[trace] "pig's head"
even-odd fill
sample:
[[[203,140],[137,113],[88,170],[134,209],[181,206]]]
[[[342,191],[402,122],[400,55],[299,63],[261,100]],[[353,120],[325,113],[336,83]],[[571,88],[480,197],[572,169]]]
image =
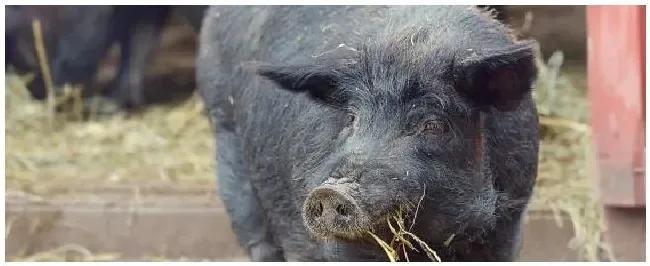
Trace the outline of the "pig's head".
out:
[[[316,104],[322,104],[331,109],[331,114],[320,113],[319,116],[330,116],[339,130],[334,142],[336,146],[333,153],[306,172],[308,194],[302,210],[305,225],[312,234],[319,238],[345,241],[366,238],[366,231],[386,232],[386,219],[401,209],[408,215],[407,228],[415,221],[414,232],[426,232],[423,237],[431,241],[444,241],[450,234],[489,229],[494,226],[498,199],[504,196],[494,187],[492,178],[485,166],[485,127],[483,123],[486,114],[496,111],[507,112],[518,108],[521,101],[530,91],[537,72],[530,42],[513,42],[509,40],[497,45],[474,49],[464,48],[460,45],[444,45],[432,46],[416,36],[377,44],[368,44],[343,60],[339,59],[324,60],[313,64],[280,66],[258,66],[257,73],[277,84],[278,88],[304,94]]]

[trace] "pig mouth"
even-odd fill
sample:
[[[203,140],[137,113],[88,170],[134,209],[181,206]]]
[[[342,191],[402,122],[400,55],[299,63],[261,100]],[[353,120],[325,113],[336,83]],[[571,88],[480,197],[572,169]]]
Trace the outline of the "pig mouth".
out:
[[[352,184],[334,184],[326,183],[317,187],[310,192],[303,204],[302,213],[303,223],[310,235],[320,242],[334,244],[354,243],[369,246],[377,244],[375,237],[388,242],[396,236],[395,229],[399,235],[409,233],[413,234],[430,245],[434,244],[447,246],[451,236],[454,241],[464,237],[478,238],[495,225],[495,217],[494,212],[498,194],[488,190],[460,203],[453,201],[447,203],[429,204],[421,203],[423,196],[417,199],[394,199],[389,202],[381,199],[392,197],[384,197],[374,190],[363,189],[362,193]],[[361,195],[371,195],[372,203],[356,200]],[[399,220],[402,226],[397,226]]]
[[[365,236],[367,232],[374,227],[369,215],[355,199],[353,190],[347,186],[327,185],[323,185],[313,190],[308,196],[303,206],[302,214],[304,223],[310,234],[315,237],[324,241],[340,238],[350,240],[355,240]]]
[[[392,236],[391,232],[388,225],[388,219],[394,219],[397,211],[403,209],[396,206],[395,211],[382,211],[386,206],[381,207],[377,206],[370,206],[366,204],[361,204],[356,198],[359,194],[358,190],[353,186],[346,184],[324,184],[312,190],[307,197],[303,205],[302,213],[303,223],[311,235],[322,242],[334,242],[341,240],[356,242],[374,242],[371,233],[384,238]],[[409,215],[405,213],[402,222],[406,223],[410,222]],[[379,209],[370,209],[374,207]],[[387,208],[391,210],[394,208]]]
[[[303,206],[302,214],[304,224],[310,234],[323,244],[331,260],[336,261],[342,258],[354,257],[353,261],[385,261],[386,254],[378,244],[377,239],[390,243],[396,233],[400,234],[406,231],[410,231],[413,219],[411,211],[404,207],[388,208],[390,209],[378,208],[384,210],[395,210],[393,211],[378,211],[377,206],[360,205],[355,199],[354,190],[350,191],[349,187],[342,185],[333,185],[325,184],[314,189],[307,197]],[[398,230],[394,233],[391,227]],[[348,254],[352,249],[354,254]]]

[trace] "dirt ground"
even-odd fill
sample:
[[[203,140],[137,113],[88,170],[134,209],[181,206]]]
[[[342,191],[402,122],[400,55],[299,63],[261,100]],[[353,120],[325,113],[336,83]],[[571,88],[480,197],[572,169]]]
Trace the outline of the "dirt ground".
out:
[[[212,191],[215,185],[212,143],[209,126],[201,111],[201,102],[192,91],[195,86],[193,65],[196,48],[196,34],[177,17],[164,34],[160,51],[149,70],[147,99],[157,104],[136,115],[104,117],[86,122],[63,120],[57,128],[47,128],[43,104],[7,97],[6,134],[6,193],[13,195],[28,195],[60,200],[74,199],[80,201],[94,199],[93,195],[75,192],[79,186],[108,185],[125,185],[135,187],[153,184],[182,187],[200,187]],[[588,176],[582,168],[587,167],[581,152],[582,138],[580,134],[563,129],[543,141],[539,186],[533,209],[549,209],[555,212],[565,212],[573,219],[576,236],[568,245],[577,250],[582,246],[591,246],[581,253],[582,257],[595,258],[594,250],[601,248],[595,236],[586,237],[601,231],[599,221],[585,222],[590,219],[598,219],[590,193]],[[558,113],[572,113],[573,117],[559,115],[553,119],[571,119],[577,126],[586,123],[584,44],[584,9],[550,8],[538,8],[528,34],[540,40],[545,60],[556,50],[564,50],[567,64],[562,67],[562,74],[568,78],[572,92],[563,92],[583,102],[571,102],[581,110],[577,112],[567,109],[561,101],[550,106],[541,106],[540,111],[552,118]],[[114,76],[116,59],[119,51],[113,50],[97,79],[106,82]],[[524,15],[530,8],[514,7],[512,16],[515,29],[524,23]],[[574,146],[579,150],[560,150],[557,145]],[[227,222],[222,222],[223,227],[210,229],[229,231]],[[541,130],[553,131],[549,126]],[[35,122],[35,116],[42,120]]]

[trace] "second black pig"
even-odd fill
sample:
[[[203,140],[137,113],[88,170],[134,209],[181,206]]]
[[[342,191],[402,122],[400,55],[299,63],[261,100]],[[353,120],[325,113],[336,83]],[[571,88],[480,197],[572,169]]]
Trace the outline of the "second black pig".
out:
[[[119,65],[116,79],[105,93],[123,108],[140,107],[143,103],[143,86],[145,71],[158,43],[164,26],[172,12],[179,12],[198,32],[206,6],[99,6],[9,6],[5,8],[7,15],[6,22],[6,50],[7,64],[13,65],[21,72],[35,72],[35,79],[29,87],[33,97],[37,99],[44,99],[46,95],[45,85],[38,60],[35,53],[32,29],[32,19],[41,20],[43,39],[48,57],[53,85],[58,88],[65,84],[80,84],[87,88],[93,87],[93,79],[99,67],[100,61],[104,58],[112,44],[119,43],[121,52]]]

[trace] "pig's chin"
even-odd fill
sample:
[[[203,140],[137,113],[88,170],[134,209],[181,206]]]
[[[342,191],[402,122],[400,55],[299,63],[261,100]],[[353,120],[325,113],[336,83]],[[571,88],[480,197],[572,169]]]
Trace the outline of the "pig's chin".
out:
[[[363,262],[372,261],[383,262],[387,261],[386,255],[382,249],[376,243],[355,241],[353,242],[339,239],[327,242],[323,245],[324,249],[324,254],[328,261],[336,262],[337,261],[346,261],[350,262],[352,261]]]
[[[387,227],[386,219],[378,219],[374,220],[367,219],[365,223],[359,224],[352,228],[348,227],[344,228],[343,226],[339,227],[330,228],[322,226],[315,226],[311,224],[304,223],[310,234],[319,241],[325,243],[370,243],[375,242],[372,236],[373,234],[381,239],[385,241],[390,240],[392,235],[388,226]]]
[[[305,225],[311,235],[322,242],[336,242],[340,240],[349,241],[358,241],[368,239],[368,232],[372,231],[372,227],[370,223],[365,221],[363,221],[352,223],[346,221],[337,226],[331,226],[320,223],[311,223],[305,222]]]

